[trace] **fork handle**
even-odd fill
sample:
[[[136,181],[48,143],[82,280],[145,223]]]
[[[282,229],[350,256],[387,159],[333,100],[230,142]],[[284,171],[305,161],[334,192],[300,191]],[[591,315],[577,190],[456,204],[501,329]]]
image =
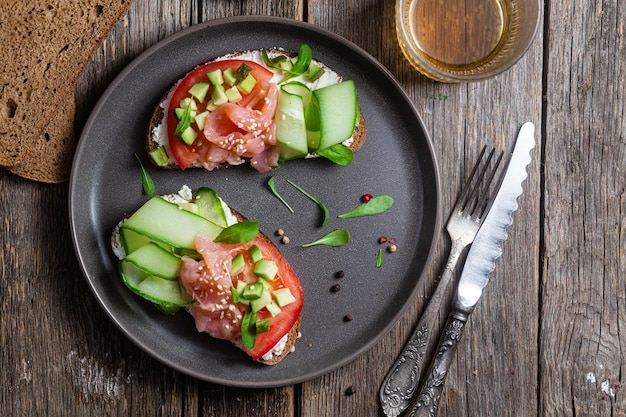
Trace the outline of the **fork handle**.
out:
[[[420,391],[413,401],[406,413],[406,417],[436,417],[438,410],[440,397],[444,387],[444,382],[466,323],[469,314],[454,309],[449,316],[443,333],[439,342],[439,346],[427,373],[427,378],[422,386]]]
[[[410,338],[407,342],[398,358],[384,379],[379,392],[379,396],[384,414],[388,417],[397,417],[409,406],[419,384],[424,358],[430,357],[435,346],[436,337],[432,337],[436,331],[435,326],[443,299],[448,292],[447,290],[452,279],[457,262],[464,247],[461,242],[454,242],[445,268],[435,289]]]

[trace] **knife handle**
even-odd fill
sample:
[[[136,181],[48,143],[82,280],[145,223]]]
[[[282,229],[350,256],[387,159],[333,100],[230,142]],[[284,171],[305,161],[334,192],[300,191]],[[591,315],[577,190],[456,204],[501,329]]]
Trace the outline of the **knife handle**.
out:
[[[439,343],[438,349],[427,373],[427,378],[418,394],[415,398],[407,411],[406,416],[411,417],[435,417],[438,411],[439,401],[444,385],[445,378],[453,358],[460,338],[463,332],[468,316],[467,314],[454,309],[449,316],[446,325]]]
[[[386,376],[380,388],[379,396],[385,416],[390,417],[397,417],[409,406],[419,384],[424,358],[430,357],[435,347],[437,330],[435,327],[444,296],[449,292],[447,290],[452,279],[454,263],[451,268],[445,267],[436,288],[419,320],[411,336],[400,355]]]

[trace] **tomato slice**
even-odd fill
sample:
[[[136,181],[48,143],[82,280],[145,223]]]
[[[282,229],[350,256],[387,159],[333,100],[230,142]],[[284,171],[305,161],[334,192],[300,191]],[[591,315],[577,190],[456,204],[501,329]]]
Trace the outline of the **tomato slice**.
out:
[[[229,68],[236,71],[243,62],[252,69],[250,73],[257,80],[257,84],[250,93],[243,95],[242,99],[237,104],[243,106],[247,105],[256,95],[261,88],[260,81],[264,80],[269,81],[273,76],[273,72],[261,65],[253,61],[243,60],[222,60],[201,65],[195,68],[186,75],[181,81],[172,95],[169,106],[167,115],[168,137],[172,156],[183,170],[190,166],[198,158],[198,154],[194,150],[194,144],[188,146],[180,140],[174,135],[178,121],[174,113],[174,109],[178,107],[183,99],[190,97],[189,90],[192,86],[201,81],[208,81],[207,73],[217,69],[224,71]],[[202,140],[202,135],[200,135],[198,140]]]
[[[280,282],[290,290],[296,301],[281,308],[281,312],[274,317],[265,309],[261,309],[257,315],[257,320],[270,319],[270,329],[268,332],[257,334],[255,344],[253,349],[246,349],[246,352],[256,361],[272,349],[286,333],[288,333],[299,317],[303,306],[304,298],[304,292],[297,276],[290,265],[275,246],[269,242],[259,237],[250,243],[257,245],[261,250],[265,259],[270,259],[275,261],[278,266],[278,271],[277,275],[272,282]]]

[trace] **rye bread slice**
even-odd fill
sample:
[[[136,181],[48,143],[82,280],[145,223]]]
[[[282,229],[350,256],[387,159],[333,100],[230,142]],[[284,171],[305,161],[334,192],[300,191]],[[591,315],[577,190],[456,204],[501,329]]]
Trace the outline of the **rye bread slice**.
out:
[[[22,177],[36,181],[50,183],[58,183],[66,181],[69,177],[76,144],[76,140],[74,128],[75,104],[73,90],[69,97],[63,100],[43,132],[25,156],[21,162],[8,169],[13,173]]]
[[[164,122],[164,110],[160,105],[155,107],[151,115],[146,134],[145,145],[146,143],[146,150],[148,153],[158,148],[160,145],[153,137],[153,131],[155,127]],[[367,130],[365,118],[362,113],[359,113],[359,120],[355,128],[352,141],[348,147],[354,152],[360,149],[365,141]],[[172,157],[163,165],[156,165],[152,158],[149,158],[152,163],[162,169],[171,170],[177,170],[181,168]],[[189,168],[202,168],[200,164],[195,163]],[[225,168],[229,166],[228,164],[224,164],[219,167]],[[165,97],[162,101],[166,99]]]
[[[153,130],[162,123],[166,123],[165,111],[161,104],[169,102],[169,97],[173,94],[178,84],[177,83],[167,91],[152,112],[147,128],[145,141],[146,147],[148,153],[158,148],[160,145],[153,137]],[[348,147],[354,152],[360,149],[365,141],[367,131],[365,118],[362,113],[359,113],[359,120],[355,128],[351,143]],[[153,160],[149,158],[152,163],[162,169],[171,170],[177,170],[181,168],[171,156],[168,162],[163,165],[156,165]],[[241,55],[250,51],[243,51],[241,52],[229,54],[221,58],[236,59],[241,59]],[[275,53],[291,55],[294,55],[281,50],[275,49],[267,51],[271,54]],[[201,164],[195,163],[189,168],[202,168]],[[228,164],[222,164],[220,168],[228,167]],[[323,63],[319,62],[322,66],[326,67]]]
[[[287,338],[285,345],[280,354],[274,354],[268,359],[259,358],[257,362],[267,365],[275,365],[284,359],[287,355],[295,350],[295,343],[300,337],[301,316],[299,316],[287,334]],[[111,236],[111,243],[113,251],[117,256],[117,251],[116,247],[119,246],[119,228],[121,222],[113,229]],[[233,216],[240,222],[248,219],[236,210],[229,207]],[[266,235],[263,232],[259,231],[259,237],[272,246],[276,247],[273,241]],[[232,344],[236,347],[243,350],[241,339],[232,341]],[[123,218],[122,222],[130,217],[133,213],[129,213]]]
[[[91,57],[95,49],[131,4],[131,0],[99,0],[49,1],[35,2],[26,0],[0,1],[0,42],[3,46],[0,52],[0,144],[0,166],[13,167],[22,162],[28,153],[42,135],[61,102],[69,94],[86,63]]]

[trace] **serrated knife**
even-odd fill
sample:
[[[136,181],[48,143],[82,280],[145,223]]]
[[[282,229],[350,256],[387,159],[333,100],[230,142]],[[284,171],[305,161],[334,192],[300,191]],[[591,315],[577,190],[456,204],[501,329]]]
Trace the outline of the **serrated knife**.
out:
[[[528,122],[521,127],[503,180],[486,218],[469,250],[457,288],[455,299],[439,342],[437,350],[426,375],[426,379],[405,414],[410,417],[427,416],[436,416],[439,400],[447,372],[467,320],[480,298],[483,290],[489,280],[489,274],[494,270],[496,261],[502,253],[501,245],[507,238],[507,229],[512,223],[512,215],[518,208],[517,198],[523,193],[522,185],[527,177],[526,168],[531,161],[531,152],[535,145],[533,124]]]

